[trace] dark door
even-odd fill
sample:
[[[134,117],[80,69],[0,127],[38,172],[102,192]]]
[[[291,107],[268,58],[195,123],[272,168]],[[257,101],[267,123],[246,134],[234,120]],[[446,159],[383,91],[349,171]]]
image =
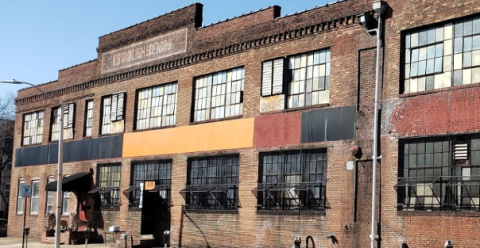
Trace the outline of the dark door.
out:
[[[141,234],[153,234],[155,233],[155,229],[157,218],[157,214],[156,214],[158,210],[160,202],[160,197],[158,193],[159,192],[154,192],[144,191],[143,194],[142,215],[141,230]]]

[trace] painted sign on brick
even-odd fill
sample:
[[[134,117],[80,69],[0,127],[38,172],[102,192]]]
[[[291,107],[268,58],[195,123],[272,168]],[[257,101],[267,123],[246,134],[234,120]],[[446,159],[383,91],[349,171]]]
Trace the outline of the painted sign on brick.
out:
[[[141,64],[177,54],[186,52],[187,40],[187,30],[186,28],[159,36],[118,49],[107,52],[102,55],[102,73],[110,72],[130,67],[139,64]]]

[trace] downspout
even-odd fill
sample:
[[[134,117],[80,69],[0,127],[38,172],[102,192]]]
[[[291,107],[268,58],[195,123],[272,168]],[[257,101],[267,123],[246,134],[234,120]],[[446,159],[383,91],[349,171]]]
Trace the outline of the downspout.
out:
[[[375,96],[374,109],[374,129],[373,152],[372,192],[372,202],[371,225],[371,248],[375,247],[376,234],[375,230],[376,222],[375,218],[376,216],[376,189],[377,165],[377,161],[382,158],[378,154],[379,132],[379,112],[378,108],[379,104],[380,62],[380,56],[382,43],[381,39],[382,35],[382,16],[383,4],[380,0],[373,3],[374,9],[378,15],[378,26],[376,31],[377,35],[377,43],[376,66]],[[375,5],[379,3],[381,5],[377,9]]]

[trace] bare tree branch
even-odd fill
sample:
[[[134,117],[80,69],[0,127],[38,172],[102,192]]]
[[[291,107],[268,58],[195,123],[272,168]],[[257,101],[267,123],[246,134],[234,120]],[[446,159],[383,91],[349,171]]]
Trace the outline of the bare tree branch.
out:
[[[10,176],[5,173],[7,165],[11,163],[13,151],[13,142],[14,128],[15,110],[14,97],[13,93],[8,93],[0,97],[0,198],[3,203],[8,206],[8,200],[5,195],[5,188],[6,182],[10,180]],[[4,213],[4,217],[8,209],[8,207]]]

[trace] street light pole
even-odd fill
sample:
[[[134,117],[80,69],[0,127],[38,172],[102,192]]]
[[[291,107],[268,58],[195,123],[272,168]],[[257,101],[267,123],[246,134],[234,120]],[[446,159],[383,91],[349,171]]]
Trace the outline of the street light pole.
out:
[[[59,105],[59,123],[60,127],[59,130],[58,149],[57,184],[57,196],[56,201],[57,207],[56,211],[55,238],[55,248],[60,248],[60,225],[62,205],[61,199],[62,187],[62,174],[63,152],[63,131],[64,121],[63,104],[62,100],[58,101],[56,98],[48,97],[52,100]],[[47,98],[46,93],[37,86],[27,82],[21,81],[17,81],[14,79],[12,80],[6,80],[0,81],[1,83],[16,84],[26,84],[31,86],[35,88],[43,94]],[[24,215],[27,213],[23,213]]]

